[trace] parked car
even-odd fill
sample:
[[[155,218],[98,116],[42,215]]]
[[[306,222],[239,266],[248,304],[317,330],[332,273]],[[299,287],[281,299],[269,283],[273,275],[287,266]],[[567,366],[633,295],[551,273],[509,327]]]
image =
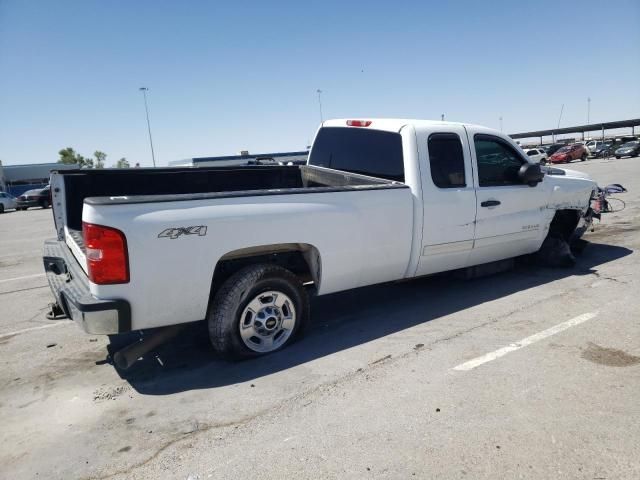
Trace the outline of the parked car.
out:
[[[0,214],[3,213],[7,210],[16,208],[16,198],[10,194],[5,192],[0,192]]]
[[[561,148],[548,158],[551,163],[567,163],[573,160],[579,159],[584,162],[588,156],[588,151],[584,145],[580,144],[573,144]]]
[[[614,152],[620,145],[614,143],[610,141],[606,141],[598,145],[594,150],[593,155],[596,157],[607,157],[612,156]]]
[[[640,155],[640,141],[632,141],[626,143],[622,145],[617,149],[615,151],[615,157],[619,159],[624,156],[629,156],[634,157]]]
[[[605,143],[601,140],[590,140],[585,143],[586,148],[587,148],[590,155],[595,155],[597,148]]]
[[[547,159],[547,155],[545,151],[541,148],[532,148],[528,149],[523,149],[532,162],[538,163],[545,166]]]
[[[310,317],[309,297],[483,264],[539,251],[546,238],[567,240],[580,236],[591,223],[590,201],[598,186],[586,174],[557,168],[543,172],[510,137],[495,130],[474,125],[416,120],[377,119],[369,120],[328,120],[318,130],[306,165],[152,169],[53,171],[51,176],[56,239],[45,241],[44,268],[56,302],[51,313],[72,318],[88,333],[113,334],[202,320],[208,324],[211,343],[220,356],[237,359],[261,355],[286,347],[302,332]],[[143,354],[136,342],[133,361]]]
[[[31,207],[39,206],[43,208],[48,208],[51,204],[51,191],[49,186],[39,189],[28,190],[17,198],[17,210],[26,210]]]
[[[549,156],[553,155],[556,151],[565,146],[566,146],[566,144],[558,143],[554,143],[556,144],[552,144],[544,146],[546,152],[548,156]]]

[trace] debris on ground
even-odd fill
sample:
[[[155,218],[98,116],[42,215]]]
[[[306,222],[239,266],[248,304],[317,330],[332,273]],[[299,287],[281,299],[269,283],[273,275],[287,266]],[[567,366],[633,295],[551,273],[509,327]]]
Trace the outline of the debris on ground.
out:
[[[576,262],[576,259],[572,252],[568,242],[562,238],[549,236],[544,241],[540,249],[536,255],[539,262],[550,267],[563,267],[565,268],[574,266]]]

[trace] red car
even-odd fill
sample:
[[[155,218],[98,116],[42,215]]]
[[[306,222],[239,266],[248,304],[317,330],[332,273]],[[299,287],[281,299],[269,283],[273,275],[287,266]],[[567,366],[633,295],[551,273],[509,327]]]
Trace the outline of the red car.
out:
[[[583,144],[573,144],[561,148],[548,158],[549,162],[554,163],[567,163],[573,160],[579,159],[584,162],[588,156],[588,151]]]

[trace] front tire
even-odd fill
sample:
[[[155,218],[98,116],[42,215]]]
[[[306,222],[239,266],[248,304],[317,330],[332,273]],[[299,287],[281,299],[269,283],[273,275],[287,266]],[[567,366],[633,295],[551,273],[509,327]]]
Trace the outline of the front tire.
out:
[[[210,340],[216,352],[225,359],[237,360],[260,356],[280,350],[291,344],[307,325],[310,317],[308,296],[299,278],[289,271],[279,266],[267,264],[257,264],[242,269],[226,280],[215,296],[207,318]]]
[[[1,202],[0,205],[0,214],[4,213],[4,206]]]
[[[583,162],[587,159],[587,155],[585,154],[584,153],[581,157],[581,161],[583,161]]]

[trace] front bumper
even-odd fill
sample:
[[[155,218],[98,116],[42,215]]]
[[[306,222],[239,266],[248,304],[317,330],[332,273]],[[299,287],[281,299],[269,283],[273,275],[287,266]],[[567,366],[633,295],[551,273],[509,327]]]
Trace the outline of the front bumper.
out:
[[[18,201],[17,202],[17,207],[20,208],[26,208],[31,207],[40,206],[41,201],[39,200],[20,200]]]
[[[58,304],[65,314],[81,326],[85,332],[92,334],[117,334],[131,331],[131,308],[127,301],[118,299],[106,300],[97,299],[90,294],[88,278],[63,241],[53,240],[46,240],[44,246],[43,262],[48,282]]]

